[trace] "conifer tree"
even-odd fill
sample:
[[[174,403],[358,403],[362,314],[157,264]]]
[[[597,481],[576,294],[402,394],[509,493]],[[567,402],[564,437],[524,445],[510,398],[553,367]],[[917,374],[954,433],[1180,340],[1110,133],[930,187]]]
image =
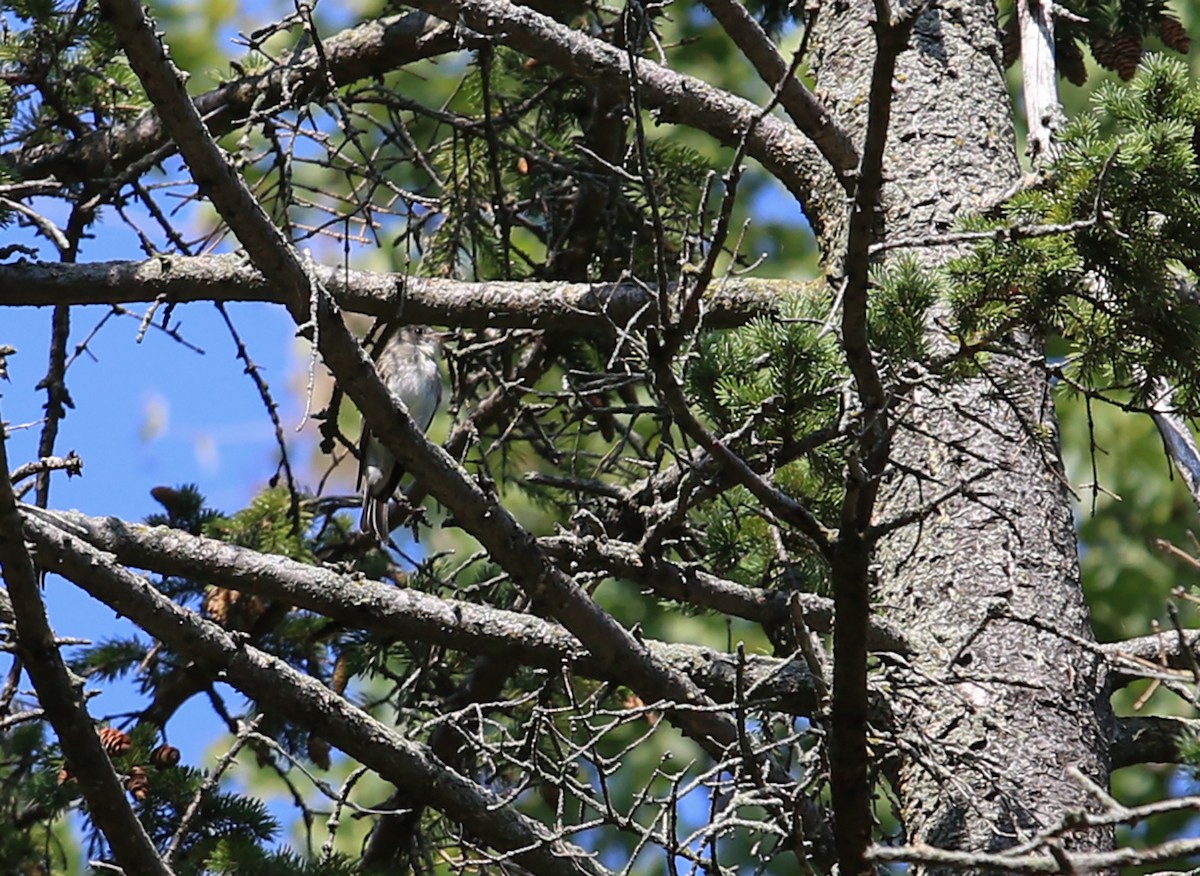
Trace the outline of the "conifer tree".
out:
[[[15,459],[0,418],[0,608],[11,669],[0,693],[0,870],[164,874],[877,872],[903,864],[934,872],[1096,872],[1186,865],[1200,842],[1175,835],[1198,801],[1144,768],[1139,801],[1114,768],[1196,763],[1196,633],[1173,599],[1170,635],[1124,638],[1086,591],[1057,411],[1082,413],[1092,456],[1095,407],[1158,427],[1161,457],[1200,503],[1200,458],[1188,423],[1199,414],[1200,89],[1186,66],[1188,9],[1123,0],[1061,5],[915,2],[622,4],[425,0],[356,12],[300,3],[243,35],[217,75],[175,6],[38,0],[0,5],[0,220],[29,229],[54,258],[19,241],[0,247],[0,308],[53,306],[37,457]],[[215,507],[202,483],[155,487],[142,522],[69,511],[53,499],[56,478],[82,472],[58,434],[73,405],[67,362],[89,348],[78,317],[96,303],[186,345],[188,308],[217,310],[278,437],[279,465],[244,508]],[[286,310],[311,354],[302,392],[321,444],[316,461],[289,449],[277,395],[243,343],[230,304],[249,299]],[[380,380],[368,355],[383,326],[397,322],[435,325],[447,335],[446,403],[430,439]],[[364,421],[409,475],[390,512],[390,544],[355,529],[353,479]],[[136,633],[78,642],[57,640],[41,584],[54,575],[131,621]],[[215,763],[187,763],[171,739],[193,703],[204,702],[223,731]],[[1029,162],[1023,173],[1004,68],[1021,64]],[[115,715],[87,692],[122,679],[136,686],[138,708]],[[90,245],[103,220],[129,234],[127,260]],[[1163,524],[1163,548],[1194,574],[1200,552]],[[1063,111],[1057,78],[1095,89],[1086,109]],[[773,226],[757,209],[784,192],[796,221]],[[287,788],[295,825],[268,804],[267,786]],[[0,319],[0,377],[18,352]],[[1155,692],[1170,718],[1135,714]]]

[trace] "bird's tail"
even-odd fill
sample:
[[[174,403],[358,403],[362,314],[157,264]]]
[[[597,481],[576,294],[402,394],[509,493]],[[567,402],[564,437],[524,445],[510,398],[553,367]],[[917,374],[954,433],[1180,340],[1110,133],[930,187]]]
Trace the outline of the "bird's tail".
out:
[[[386,545],[390,537],[389,516],[388,511],[389,501],[387,497],[379,498],[373,496],[369,488],[363,491],[362,513],[360,519],[360,530],[372,536],[378,545]]]

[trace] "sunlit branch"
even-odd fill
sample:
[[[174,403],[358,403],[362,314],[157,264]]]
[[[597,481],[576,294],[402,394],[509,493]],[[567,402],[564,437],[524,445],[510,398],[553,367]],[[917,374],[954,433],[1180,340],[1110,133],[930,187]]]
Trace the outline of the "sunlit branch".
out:
[[[614,326],[628,326],[634,319],[653,320],[654,298],[637,282],[601,283],[465,281],[315,266],[312,272],[338,305],[348,311],[389,318],[401,313],[412,322],[473,328],[540,328],[568,331],[611,332]],[[58,305],[210,301],[288,303],[288,294],[240,255],[167,256],[146,260],[71,264],[24,262],[0,266],[0,307]],[[732,327],[775,311],[782,297],[817,295],[823,284],[813,281],[728,278],[705,294],[705,325],[712,328]]]
[[[541,874],[575,873],[599,876],[607,872],[585,853],[500,801],[493,793],[444,766],[419,745],[355,707],[314,678],[304,675],[270,654],[239,640],[233,634],[181,607],[153,588],[145,579],[113,563],[107,555],[39,519],[27,517],[28,533],[38,546],[39,560],[49,569],[60,574],[133,621],[168,646],[222,672],[222,679],[264,707],[305,725],[394,784],[424,788],[435,806],[469,827],[495,848],[511,852],[514,859]],[[140,868],[137,872],[166,872]]]
[[[455,50],[460,44],[451,26],[418,12],[365,22],[323,42],[326,65],[322,66],[316,50],[310,47],[298,57],[231,81],[195,98],[195,105],[216,137],[244,123],[252,108],[282,105],[298,106],[327,97],[330,78],[338,85],[380,75],[415,61]],[[34,180],[51,177],[64,184],[121,175],[126,168],[171,143],[171,134],[156,113],[150,110],[128,124],[111,129],[105,129],[59,144],[26,146],[0,155],[0,163],[5,163],[21,178]]]

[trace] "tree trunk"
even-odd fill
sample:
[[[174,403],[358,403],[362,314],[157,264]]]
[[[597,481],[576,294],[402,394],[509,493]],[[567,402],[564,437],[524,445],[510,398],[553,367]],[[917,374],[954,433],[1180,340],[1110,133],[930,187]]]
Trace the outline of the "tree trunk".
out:
[[[905,628],[915,649],[911,664],[887,672],[900,768],[890,774],[908,842],[960,850],[995,851],[1012,846],[1089,802],[1082,784],[1068,772],[1072,767],[1107,788],[1112,720],[1103,668],[1096,654],[1054,632],[1091,639],[1089,616],[1081,590],[1072,512],[1061,463],[1053,406],[1037,339],[1011,338],[1012,356],[994,356],[981,379],[927,384],[895,405],[896,430],[889,471],[874,522],[919,509],[958,484],[968,486],[883,542],[878,549],[876,611]],[[890,238],[943,234],[959,219],[993,204],[1020,179],[1008,96],[1002,76],[995,9],[989,1],[963,0],[921,14],[893,82],[894,106],[886,156],[882,234]],[[861,138],[874,53],[871,0],[821,6],[817,36],[818,91]],[[836,253],[844,236],[845,193],[829,190],[816,203],[826,252]],[[1111,834],[1096,832],[1066,843],[1068,848],[1110,849]],[[927,264],[946,258],[950,247],[915,251]]]

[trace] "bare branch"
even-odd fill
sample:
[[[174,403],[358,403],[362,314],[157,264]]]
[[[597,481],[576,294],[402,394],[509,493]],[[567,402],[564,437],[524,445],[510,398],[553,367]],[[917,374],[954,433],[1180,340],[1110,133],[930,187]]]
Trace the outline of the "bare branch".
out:
[[[735,0],[705,0],[705,4],[754,67],[766,85],[777,91],[780,104],[796,124],[814,140],[835,168],[844,167],[856,168],[859,162],[857,149],[848,134],[832,120],[831,113],[791,72],[777,48],[745,6]]]
[[[1161,435],[1167,452],[1197,505],[1200,508],[1200,451],[1188,425],[1177,412],[1173,400],[1173,389],[1167,381],[1160,377],[1151,378],[1152,394],[1150,414]]]
[[[9,477],[4,429],[0,427],[0,569],[10,598],[17,628],[17,651],[38,694],[39,702],[56,733],[88,805],[89,815],[105,836],[118,862],[130,873],[170,874],[132,809],[86,709],[79,684],[71,676],[63,660],[45,612],[38,576],[24,543],[22,522]]]
[[[655,297],[638,283],[505,282],[501,281],[470,282],[317,266],[313,273],[344,310],[393,319],[403,304],[405,318],[418,323],[479,328],[552,328],[558,331],[611,331],[611,325],[633,325],[655,319]],[[84,263],[20,263],[0,266],[0,306],[41,306],[49,304],[94,304],[213,301],[220,302],[248,301],[286,303],[287,295],[240,255],[163,256],[150,260]],[[817,281],[765,280],[730,277],[706,294],[703,304],[706,327],[730,327],[775,311],[781,296],[818,294],[824,285]]]
[[[45,472],[56,470],[65,470],[69,476],[76,476],[82,473],[83,460],[72,451],[64,457],[47,457],[18,466],[9,476],[10,481],[14,485],[31,476]]]
[[[1146,849],[1124,848],[1109,852],[1075,853],[1062,852],[1059,857],[1051,854],[1010,856],[996,854],[943,850],[931,846],[871,847],[867,856],[872,863],[885,864],[907,862],[947,868],[1009,873],[1048,873],[1110,871],[1120,867],[1130,867],[1191,857],[1200,852],[1200,840],[1189,839],[1171,841]],[[1063,859],[1072,869],[1064,872]]]
[[[655,111],[659,120],[703,130],[725,145],[736,146],[747,131],[747,151],[783,183],[800,203],[811,210],[809,194],[821,167],[812,159],[812,143],[816,143],[843,188],[856,167],[853,154],[838,150],[827,132],[834,130],[833,123],[805,135],[790,125],[771,116],[750,127],[761,111],[757,105],[719,90],[701,80],[672,71],[644,59],[628,59],[623,50],[570,29],[527,7],[498,0],[420,0],[415,5],[446,20],[464,23],[474,30],[592,84],[608,88],[627,90],[632,79],[645,106]],[[819,225],[819,217],[808,214],[809,219]],[[836,142],[850,142],[843,134]]]
[[[1194,745],[1200,738],[1200,720],[1165,716],[1118,717],[1111,749],[1114,769],[1148,763],[1184,763],[1181,743],[1188,739]]]
[[[169,840],[164,852],[164,860],[169,865],[177,852],[192,822],[199,812],[203,802],[217,787],[221,778],[231,765],[252,734],[256,731],[264,716],[260,713],[250,720],[242,723],[233,743],[219,759],[212,770],[208,773],[181,816],[177,828]]]
[[[565,664],[583,675],[619,683],[626,682],[601,655],[588,652],[577,639],[558,626],[531,615],[432,596],[413,589],[399,589],[249,549],[163,527],[149,527],[108,518],[94,518],[74,512],[48,511],[25,505],[23,511],[114,556],[122,564],[174,576],[195,579],[281,601],[337,619],[350,628],[366,630],[387,639],[426,642],[482,656],[500,657],[524,665],[556,668]],[[648,641],[644,643],[656,660],[690,676],[721,703],[732,699],[736,658],[703,647]],[[748,674],[759,697],[784,701],[776,706],[797,714],[810,714],[815,706],[811,683],[800,665],[789,666],[777,658],[753,657]]]
[[[55,445],[60,426],[69,408],[74,406],[66,382],[67,356],[66,350],[70,332],[70,308],[61,302],[54,305],[51,323],[51,332],[49,358],[46,374],[39,383],[38,388],[46,391],[45,416],[38,443],[38,458],[47,458],[55,455]],[[37,474],[35,490],[38,504],[43,507],[48,506],[50,483],[50,473],[48,469]]]
[[[753,621],[770,628],[792,619],[792,601],[796,602],[807,626],[817,632],[827,634],[833,630],[833,600],[813,594],[748,587],[695,568],[685,567],[659,557],[639,552],[634,545],[611,539],[548,537],[540,541],[550,555],[560,558],[570,557],[590,568],[600,567],[615,575],[630,579],[650,588],[656,595]],[[910,650],[903,632],[876,618],[871,622],[867,640],[868,650],[906,653]]]
[[[358,709],[314,679],[168,600],[143,578],[113,563],[106,555],[38,518],[28,518],[29,534],[38,547],[39,560],[171,647],[222,673],[222,679],[268,709],[308,727],[396,785],[424,788],[433,805],[469,828],[492,847],[511,853],[514,860],[540,874],[574,873],[601,876],[606,872],[582,850],[552,835],[546,828],[514,810],[491,792],[447,768],[424,748]],[[167,872],[159,868],[139,868],[131,872]]]
[[[834,668],[829,755],[836,841],[841,872],[855,876],[870,871],[863,856],[871,841],[872,800],[867,739],[867,656],[865,644],[870,612],[871,556],[865,537],[873,516],[880,483],[890,455],[889,399],[871,350],[868,322],[870,247],[877,235],[882,206],[883,164],[893,105],[893,80],[898,56],[908,47],[910,32],[925,3],[915,0],[894,19],[887,0],[875,0],[872,25],[876,50],[870,86],[864,147],[851,207],[843,268],[845,276],[841,313],[841,341],[862,410],[856,438],[856,454],[849,461],[838,536],[829,553],[836,617],[834,636]]]
[[[1016,224],[979,231],[963,231],[931,234],[905,238],[893,238],[874,243],[869,248],[869,254],[875,255],[895,249],[958,246],[964,243],[1018,241],[1069,234],[1094,227],[1099,223],[1094,215],[1087,218],[1064,223],[1036,224]]]
[[[326,65],[322,64],[315,47],[261,72],[243,77],[194,98],[196,108],[216,137],[242,124],[254,107],[275,106],[285,102],[292,107],[327,97],[330,78],[339,85],[382,74],[417,60],[432,57],[459,48],[459,42],[448,25],[419,12],[367,22],[323,42]],[[90,182],[118,173],[171,142],[170,132],[155,112],[147,112],[129,124],[114,130],[104,129],[61,144],[29,146],[0,156],[20,178],[32,180],[53,176],[63,183]]]
[[[1036,167],[1045,166],[1054,156],[1054,137],[1064,120],[1058,94],[1053,12],[1056,5],[1052,0],[1017,0],[1015,6],[1020,35],[1021,51],[1022,88],[1028,129],[1028,151]]]
[[[1188,670],[1200,649],[1200,630],[1188,630],[1181,636],[1159,634],[1144,636],[1098,646],[1112,664],[1115,677],[1112,682],[1118,685],[1125,684],[1145,676],[1134,671],[1122,672],[1121,666],[1140,665],[1148,670],[1163,669]]]

